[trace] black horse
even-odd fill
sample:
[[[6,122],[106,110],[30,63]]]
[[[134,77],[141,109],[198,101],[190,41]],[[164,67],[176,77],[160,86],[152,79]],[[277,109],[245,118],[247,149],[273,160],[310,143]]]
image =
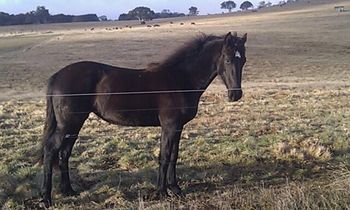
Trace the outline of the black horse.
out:
[[[243,67],[246,61],[245,52],[245,43],[247,39],[247,34],[237,38],[237,33],[229,33],[224,36],[209,36],[203,35],[189,42],[164,61],[158,64],[152,64],[146,69],[131,69],[116,67],[94,62],[80,62],[72,64],[62,69],[51,77],[48,84],[47,101],[47,113],[42,145],[42,156],[44,177],[42,187],[43,200],[46,206],[52,206],[51,192],[52,188],[52,167],[57,162],[61,173],[60,191],[66,195],[75,195],[70,183],[68,161],[74,144],[83,125],[90,113],[94,113],[105,121],[115,124],[129,126],[162,126],[159,160],[158,188],[155,194],[159,197],[167,196],[167,189],[171,190],[175,195],[181,195],[181,190],[177,183],[176,170],[180,137],[184,125],[196,116],[200,97],[216,76],[220,75],[228,91],[228,97],[230,101],[237,101],[242,97],[241,82]]]

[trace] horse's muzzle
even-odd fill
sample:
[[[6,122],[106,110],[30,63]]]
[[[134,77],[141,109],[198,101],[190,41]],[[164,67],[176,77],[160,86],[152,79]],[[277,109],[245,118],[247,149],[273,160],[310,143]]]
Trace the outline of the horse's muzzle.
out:
[[[243,94],[242,90],[235,90],[231,91],[228,91],[228,95],[229,99],[230,102],[234,102],[240,100],[242,98]]]

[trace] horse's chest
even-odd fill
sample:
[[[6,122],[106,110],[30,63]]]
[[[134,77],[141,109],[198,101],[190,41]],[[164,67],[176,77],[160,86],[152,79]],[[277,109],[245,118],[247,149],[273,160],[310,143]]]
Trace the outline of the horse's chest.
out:
[[[182,112],[182,118],[184,122],[185,123],[186,123],[190,121],[194,118],[195,118],[197,114],[198,108],[197,106],[187,106],[189,107],[185,107]]]

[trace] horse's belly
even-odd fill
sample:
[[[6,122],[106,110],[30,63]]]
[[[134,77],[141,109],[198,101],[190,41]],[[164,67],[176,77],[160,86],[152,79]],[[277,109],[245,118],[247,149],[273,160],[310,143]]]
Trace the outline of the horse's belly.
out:
[[[119,110],[117,111],[110,111],[102,114],[98,114],[101,118],[111,123],[126,126],[160,126],[160,121],[159,123],[158,115],[155,111],[151,110]]]

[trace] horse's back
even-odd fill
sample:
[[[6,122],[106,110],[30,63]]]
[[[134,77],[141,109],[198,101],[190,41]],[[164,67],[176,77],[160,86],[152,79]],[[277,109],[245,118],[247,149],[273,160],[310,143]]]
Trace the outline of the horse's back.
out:
[[[52,95],[93,95],[96,93],[98,84],[100,83],[103,78],[110,75],[114,75],[114,77],[123,77],[124,74],[133,71],[124,68],[116,67],[110,65],[89,61],[83,61],[68,65],[60,70],[51,77],[49,81],[48,88],[52,90]]]
[[[76,94],[87,93],[88,91],[92,91],[92,89],[101,77],[103,71],[103,67],[97,63],[91,62],[77,62],[79,63],[74,63],[67,66],[63,68],[56,73],[50,78],[48,86],[52,89],[53,93],[60,94]]]
[[[71,64],[63,68],[56,73],[49,79],[48,88],[48,95],[52,97],[52,100],[55,107],[60,109],[55,111],[65,110],[63,114],[67,117],[71,112],[72,114],[79,113],[89,113],[93,111],[93,105],[95,100],[96,94],[96,88],[98,84],[103,76],[104,69],[108,68],[108,65],[98,63],[94,62],[85,61]]]

